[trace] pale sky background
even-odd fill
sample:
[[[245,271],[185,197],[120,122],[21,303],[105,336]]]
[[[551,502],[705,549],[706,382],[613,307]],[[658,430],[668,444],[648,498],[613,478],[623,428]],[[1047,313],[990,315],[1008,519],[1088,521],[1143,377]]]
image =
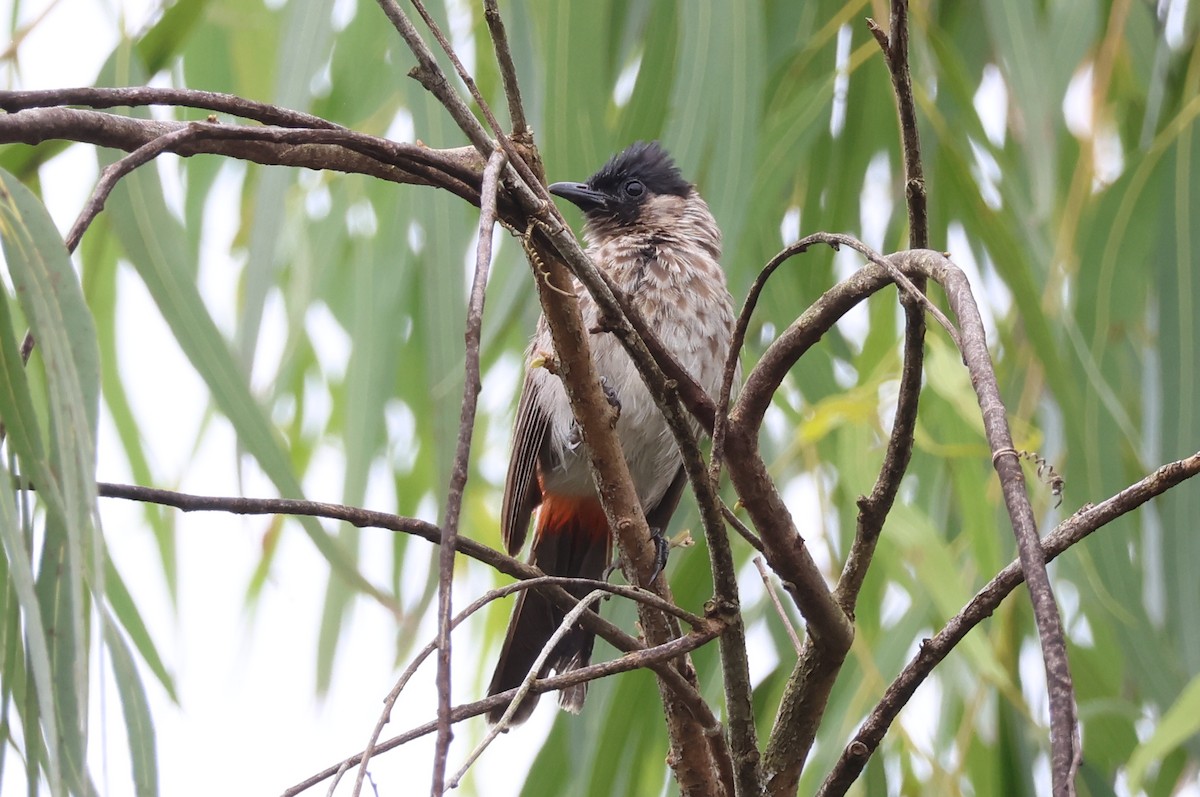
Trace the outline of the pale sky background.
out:
[[[178,513],[179,604],[171,607],[154,543],[137,504],[100,499],[105,536],[179,690],[180,705],[173,704],[149,673],[144,676],[158,733],[160,788],[163,795],[274,794],[363,747],[398,672],[393,666],[395,625],[383,608],[368,600],[358,600],[343,638],[329,695],[319,702],[313,699],[317,634],[328,566],[294,524],[283,537],[271,578],[252,614],[243,597],[269,518],[210,513]],[[202,494],[273,496],[276,490],[249,465],[238,482],[235,435],[220,415],[210,420],[201,449],[190,449],[208,404],[208,391],[185,358],[133,270],[122,267],[118,334],[127,388],[159,485]],[[48,88],[90,85],[122,29],[139,32],[158,6],[150,0],[48,0],[22,4],[22,23],[50,8],[47,17],[20,47],[21,74],[4,73],[3,87]],[[239,265],[228,257],[239,204],[217,196],[206,216],[207,237],[200,273],[200,287],[219,326],[230,332]],[[474,767],[489,797],[516,794],[524,769],[555,718],[554,700],[543,700],[530,723],[498,740]],[[132,791],[118,694],[110,683],[94,683],[93,772],[103,793],[120,796]],[[98,177],[93,147],[77,144],[43,170],[45,199],[60,229],[68,229]],[[373,760],[370,771],[381,795],[427,793],[433,736]],[[991,269],[973,263],[961,229],[950,230],[949,246],[976,286],[984,286],[981,310],[994,341],[993,312],[1005,313],[1010,297]],[[873,165],[863,195],[863,239],[879,246],[892,204],[887,160]],[[432,659],[406,691],[383,738],[434,717]],[[985,75],[976,99],[989,138],[1003,140],[1006,94],[998,72]],[[107,482],[132,480],[110,419],[102,412],[99,446],[99,478]],[[920,691],[903,715],[907,732],[930,748],[929,725],[939,703],[936,679]],[[269,379],[282,345],[282,307],[268,303],[255,377]],[[334,451],[321,452],[304,485],[309,499],[337,501],[327,485],[341,485],[341,466]],[[323,365],[340,373],[347,356],[346,339],[331,318],[315,318],[322,332],[312,336]],[[391,532],[363,532],[366,577],[383,584],[389,579]],[[1090,130],[1090,75],[1083,72],[1063,108],[1077,136]],[[1044,678],[1036,649],[1022,655],[1023,684],[1036,716],[1045,717]],[[468,679],[482,653],[456,645],[456,703],[472,698],[480,687]],[[459,766],[483,722],[458,726],[449,769]],[[455,607],[461,607],[491,585],[469,577],[456,586]],[[218,189],[227,199],[240,190],[241,167],[225,169]],[[1000,176],[981,149],[977,176],[984,188]],[[789,242],[800,234],[800,213],[786,215],[780,236]],[[791,506],[813,505],[802,482],[785,490]],[[23,781],[9,768],[0,797],[24,793]],[[740,579],[748,603],[762,589],[756,574]],[[391,499],[371,500],[383,491],[368,491],[366,506],[389,510]],[[170,203],[175,161],[162,159]],[[435,630],[426,623],[415,646],[424,646]],[[355,772],[350,772],[337,793],[349,794]],[[842,35],[838,56],[848,57],[849,35]],[[0,0],[0,15],[11,18],[10,0]],[[463,627],[455,640],[470,640],[473,630]],[[1120,151],[1105,163],[1120,171]],[[92,670],[109,677],[104,661]],[[841,125],[836,106],[830,125]],[[324,785],[307,794],[326,794]]]

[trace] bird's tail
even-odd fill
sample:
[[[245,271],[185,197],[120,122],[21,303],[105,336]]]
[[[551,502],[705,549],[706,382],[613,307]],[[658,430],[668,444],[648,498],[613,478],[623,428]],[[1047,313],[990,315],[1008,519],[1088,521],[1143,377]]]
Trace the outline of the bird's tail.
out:
[[[546,493],[540,506],[530,562],[548,575],[600,579],[610,559],[611,543],[607,520],[596,497],[568,497]],[[530,671],[543,648],[562,622],[566,612],[535,590],[525,590],[519,593],[501,654],[488,690],[490,696],[519,686]],[[538,673],[538,677],[546,677],[552,671],[562,673],[588,665],[595,636],[576,625],[558,642]],[[559,704],[566,710],[577,712],[581,709],[588,688],[586,683],[561,690]],[[539,695],[529,694],[511,719],[514,725],[525,721],[533,711]],[[488,712],[489,723],[498,722],[508,707],[500,706]],[[590,592],[588,588],[567,588],[580,599]]]

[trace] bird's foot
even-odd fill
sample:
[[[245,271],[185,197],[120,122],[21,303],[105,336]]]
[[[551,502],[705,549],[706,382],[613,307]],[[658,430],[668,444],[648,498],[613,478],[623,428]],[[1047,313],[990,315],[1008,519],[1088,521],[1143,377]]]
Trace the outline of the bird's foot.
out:
[[[622,406],[615,388],[610,384],[609,379],[605,376],[601,376],[599,381],[601,389],[607,401],[614,411],[614,415],[613,424],[620,417]]]
[[[613,573],[617,571],[619,567],[618,561],[614,560],[606,567],[602,574],[602,578],[601,580],[607,583],[610,579]]]

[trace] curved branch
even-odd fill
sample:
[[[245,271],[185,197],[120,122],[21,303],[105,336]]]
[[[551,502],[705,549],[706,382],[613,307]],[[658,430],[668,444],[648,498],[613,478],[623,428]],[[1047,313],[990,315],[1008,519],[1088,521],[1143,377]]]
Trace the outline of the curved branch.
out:
[[[164,150],[186,157],[201,154],[216,154],[266,165],[280,165],[369,175],[392,182],[433,186],[448,190],[477,206],[483,161],[470,147],[439,150],[413,144],[400,143],[344,129],[328,128],[315,129],[174,122],[136,119],[98,111],[53,107],[26,110],[0,116],[0,143],[22,143],[34,145],[53,140],[65,140],[133,151],[160,137],[191,126],[204,131],[202,135]]]
[[[109,196],[119,180],[165,151],[175,148],[201,137],[203,133],[202,129],[190,125],[158,137],[152,140],[105,168],[100,179],[65,239],[65,245],[68,252],[74,252],[84,233],[103,208]]]
[[[814,647],[831,645],[828,657],[840,661],[849,639],[823,640],[830,627],[816,621],[830,621],[832,599],[820,574],[805,549],[753,443],[769,400],[793,364],[850,308],[893,280],[890,271],[873,261],[823,295],[769,347],[751,374],[731,416],[727,442],[731,476],[762,537],[768,560],[787,586],[790,577],[799,580],[789,588],[809,623]],[[1036,529],[987,348],[981,319],[965,275],[942,254],[926,250],[912,250],[888,256],[893,267],[915,276],[931,279],[942,285],[960,325],[962,354],[981,408],[986,436],[992,449],[1034,607],[1045,657],[1052,720],[1074,724],[1074,704],[1059,617],[1046,574]],[[781,783],[772,793],[793,791],[812,739],[808,732],[797,733],[782,720],[788,711],[782,710],[764,760],[764,771]],[[785,691],[785,703],[813,701],[813,691],[825,693],[813,705],[823,710],[835,671],[825,670],[825,678],[811,680],[796,691]],[[828,668],[826,657],[817,656],[818,661]],[[732,467],[736,455],[740,468]],[[812,720],[810,707],[805,723]]]
[[[933,637],[923,643],[918,653],[886,690],[879,703],[867,718],[821,786],[818,797],[837,797],[846,793],[882,740],[888,729],[919,686],[932,671],[966,635],[969,631],[991,615],[1005,598],[1024,581],[1020,560],[1010,563],[973,597],[970,602]],[[1060,523],[1040,544],[1045,560],[1049,562],[1094,532],[1182,482],[1200,474],[1200,451],[1190,457],[1161,466],[1153,473],[1099,504],[1087,507]]]

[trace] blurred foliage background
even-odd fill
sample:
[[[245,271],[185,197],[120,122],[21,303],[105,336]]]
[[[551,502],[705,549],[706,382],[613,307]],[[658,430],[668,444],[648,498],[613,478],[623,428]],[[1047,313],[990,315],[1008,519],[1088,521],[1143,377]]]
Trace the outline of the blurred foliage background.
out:
[[[1162,463],[1200,450],[1200,55],[1197,4],[1188,0],[1009,0],[986,3],[914,0],[911,51],[930,203],[932,243],[967,268],[981,304],[1018,446],[1040,451],[1067,480],[1062,507],[1031,478],[1044,531],[1085,503],[1107,497]],[[63,348],[94,346],[99,372],[74,399],[59,397],[48,352],[5,376],[31,395],[48,445],[10,446],[7,467],[25,474],[92,441],[57,439],[63,405],[112,417],[129,470],[138,484],[169,487],[184,475],[156,472],[128,392],[116,332],[119,268],[131,265],[211,395],[196,438],[168,442],[186,452],[217,424],[230,424],[246,457],[227,466],[260,469],[279,493],[363,505],[374,478],[371,508],[437,519],[444,499],[462,388],[464,307],[477,212],[452,195],[352,176],[261,167],[208,156],[165,160],[126,179],[75,257],[96,331],[78,325]],[[888,252],[907,242],[897,121],[887,72],[863,18],[888,19],[883,0],[701,2],[508,0],[502,3],[534,132],[551,180],[583,179],[633,139],[660,139],[708,200],[725,234],[725,268],[738,301],[769,256],[807,231],[847,231]],[[1188,483],[1076,547],[1051,568],[1065,617],[1083,728],[1082,794],[1200,794],[1200,622],[1200,488]],[[3,490],[0,721],[10,775],[82,793],[88,705],[88,648],[101,632],[116,669],[129,674],[121,695],[142,793],[154,792],[153,725],[136,672],[174,692],[174,683],[123,584],[89,520],[74,528],[52,508],[32,510],[25,495]],[[856,638],[799,791],[811,794],[865,714],[909,656],[1015,554],[966,374],[944,334],[932,328],[914,459],[859,603]],[[314,113],[358,130],[445,148],[466,143],[440,108],[406,73],[413,59],[372,2],[177,0],[115,49],[96,85],[171,85],[231,93]],[[861,794],[1031,795],[1049,783],[1041,662],[1023,592],[971,635],[920,692],[856,787]],[[854,530],[855,497],[869,491],[882,457],[899,373],[900,313],[890,290],[852,315],[802,360],[777,397],[762,443],[808,542],[833,577]],[[524,794],[670,794],[654,681],[638,673],[595,684],[582,717],[560,715],[525,779]],[[484,391],[463,521],[464,533],[497,546],[499,497],[522,352],[538,312],[528,269],[515,242],[503,236],[490,284],[484,331]],[[365,535],[386,535],[392,557],[374,600],[398,604],[396,662],[402,667],[433,608],[436,551],[401,535],[310,522],[302,525],[328,560],[313,690],[326,691],[361,587]],[[794,652],[741,543],[737,542],[761,736],[767,734]],[[762,301],[743,360],[747,369],[778,330],[858,262],[852,256],[813,251],[780,270]],[[504,103],[480,6],[468,0],[431,3],[494,108]],[[508,615],[505,603],[459,638],[474,695],[482,691]],[[711,592],[703,543],[673,558],[668,577],[680,603],[695,610]],[[172,512],[147,509],[143,520],[171,589],[182,569]],[[38,192],[41,170],[63,145],[0,149],[0,166]],[[252,602],[271,573],[279,536],[302,533],[290,518],[265,532],[255,579],[241,587]],[[32,312],[11,294],[23,268],[9,252],[7,351],[20,339]],[[217,306],[196,287],[205,257],[221,262],[228,305]],[[720,705],[716,646],[695,654],[705,693]],[[334,451],[340,482],[310,489],[317,451]],[[501,579],[466,561],[459,572],[472,597]],[[347,341],[348,360],[333,366],[321,353],[327,334]],[[234,234],[214,241],[212,215],[234,213]],[[83,479],[66,488],[68,505],[95,502]],[[20,86],[20,47],[6,51],[9,85]],[[699,526],[686,501],[675,529]],[[33,232],[39,251],[53,251],[52,232]],[[41,751],[33,727],[64,743]],[[23,538],[34,566],[13,566]],[[154,113],[191,120],[207,113],[174,109]],[[464,793],[489,794],[487,784],[468,777]],[[479,720],[456,732],[469,740],[483,733]],[[605,611],[632,628],[628,606]]]

